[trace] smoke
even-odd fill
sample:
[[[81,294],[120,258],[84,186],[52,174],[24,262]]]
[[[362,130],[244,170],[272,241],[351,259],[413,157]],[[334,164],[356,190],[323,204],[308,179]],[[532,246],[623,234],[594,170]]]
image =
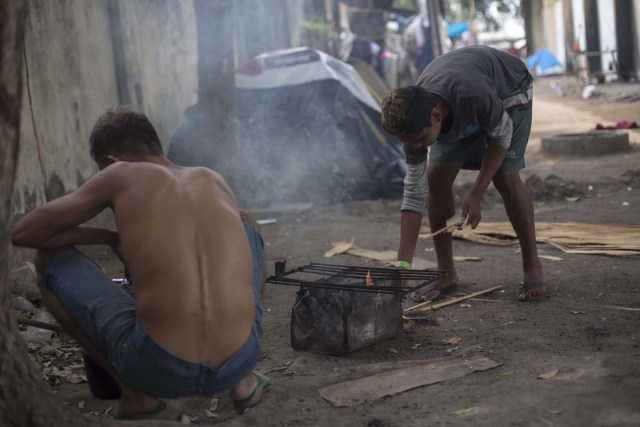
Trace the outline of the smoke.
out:
[[[357,141],[349,138],[340,124],[335,107],[340,102],[335,100],[337,82],[318,82],[310,84],[265,91],[239,91],[238,114],[238,144],[241,155],[240,168],[246,171],[235,192],[239,198],[255,205],[297,201],[332,202],[344,200],[350,197],[356,182],[355,171],[363,167],[358,163],[364,160],[357,149]]]

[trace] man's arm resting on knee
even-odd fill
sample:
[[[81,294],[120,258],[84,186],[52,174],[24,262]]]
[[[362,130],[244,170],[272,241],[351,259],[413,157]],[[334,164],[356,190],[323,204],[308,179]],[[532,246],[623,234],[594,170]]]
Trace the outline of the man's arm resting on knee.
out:
[[[102,228],[81,225],[112,204],[112,200],[119,188],[119,168],[112,165],[95,175],[75,191],[36,208],[24,215],[14,226],[11,233],[13,245],[39,249],[51,249],[64,246],[88,244],[104,244],[114,246],[118,244],[118,235],[115,231]]]
[[[99,227],[81,225],[69,230],[61,233],[42,243],[38,249],[49,250],[68,246],[83,245],[106,245],[116,249],[119,243],[119,233],[115,230]]]

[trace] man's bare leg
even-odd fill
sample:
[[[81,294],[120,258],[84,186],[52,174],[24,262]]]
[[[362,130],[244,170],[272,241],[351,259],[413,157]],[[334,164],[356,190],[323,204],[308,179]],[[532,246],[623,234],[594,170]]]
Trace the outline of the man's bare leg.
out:
[[[251,372],[229,390],[229,395],[232,400],[239,401],[247,399],[254,391],[258,385],[258,381],[254,373]],[[253,216],[248,211],[240,209],[240,216],[242,221],[251,225],[259,231],[259,225]],[[266,261],[266,257],[263,256],[264,263],[263,268],[263,275],[260,288],[261,290],[261,294],[264,295],[267,271]]]
[[[428,166],[428,181],[429,185],[427,207],[430,226],[432,233],[446,226],[446,221],[455,214],[455,202],[453,192],[453,183],[463,163],[453,163],[451,164],[432,164]],[[449,275],[435,282],[433,286],[444,287],[457,285],[458,278],[453,259],[451,233],[442,233],[433,237],[438,269],[449,271]],[[441,291],[433,290],[423,294],[417,290],[415,294],[416,298],[426,301],[436,299]]]
[[[42,296],[44,304],[57,320],[65,331],[80,343],[80,344],[96,363],[106,370],[115,380],[118,384],[121,390],[121,395],[120,408],[123,414],[132,414],[149,412],[156,408],[158,404],[158,400],[125,383],[119,376],[115,368],[103,353],[71,318],[64,309],[54,294],[42,284],[42,278],[47,265],[56,253],[56,251],[39,251],[34,261],[38,275],[38,283]]]
[[[535,233],[535,224],[532,200],[528,190],[522,181],[518,171],[511,172],[499,172],[493,179],[494,184],[503,199],[506,212],[520,243],[523,264],[524,282],[528,284],[542,282],[544,278],[540,261],[538,256]],[[522,293],[519,298],[529,299],[541,297],[546,294],[546,286],[541,286]]]

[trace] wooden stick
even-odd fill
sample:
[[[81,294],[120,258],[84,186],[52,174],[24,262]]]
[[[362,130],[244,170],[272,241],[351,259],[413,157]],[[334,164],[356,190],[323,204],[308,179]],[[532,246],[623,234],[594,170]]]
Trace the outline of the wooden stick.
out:
[[[23,318],[17,318],[17,323],[25,325],[32,326],[57,332],[65,332],[61,327],[55,324],[29,319]]]
[[[433,238],[433,237],[442,233],[457,229],[460,227],[460,224],[456,223],[458,224],[454,224],[447,226],[446,226],[432,233],[422,236],[420,237],[423,238]]]
[[[640,308],[637,308],[620,306],[602,305],[602,307],[616,309],[628,311],[640,311]]]
[[[423,302],[413,306],[407,308],[402,311],[405,312],[410,311],[415,309],[432,303],[433,302],[429,300],[424,302]]]
[[[474,293],[437,304],[431,305],[425,308],[420,309],[423,310],[435,310],[447,306],[459,303],[459,302],[463,301],[482,295],[490,293],[503,287],[503,285],[499,285],[491,288],[480,291]],[[409,308],[411,309],[415,309],[415,307],[427,305],[423,303],[416,306]]]
[[[457,229],[461,229],[467,224],[468,220],[468,214],[467,217],[463,219],[462,219],[455,223],[450,225],[446,225],[446,226],[436,231],[426,235],[420,237],[423,238],[431,238],[442,233],[451,231]]]

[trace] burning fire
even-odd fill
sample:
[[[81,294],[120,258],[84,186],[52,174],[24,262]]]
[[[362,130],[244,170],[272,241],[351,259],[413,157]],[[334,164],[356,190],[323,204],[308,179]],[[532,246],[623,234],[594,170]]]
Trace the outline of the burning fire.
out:
[[[368,286],[373,284],[373,281],[371,276],[370,271],[368,271],[365,280],[365,285],[367,285]]]

